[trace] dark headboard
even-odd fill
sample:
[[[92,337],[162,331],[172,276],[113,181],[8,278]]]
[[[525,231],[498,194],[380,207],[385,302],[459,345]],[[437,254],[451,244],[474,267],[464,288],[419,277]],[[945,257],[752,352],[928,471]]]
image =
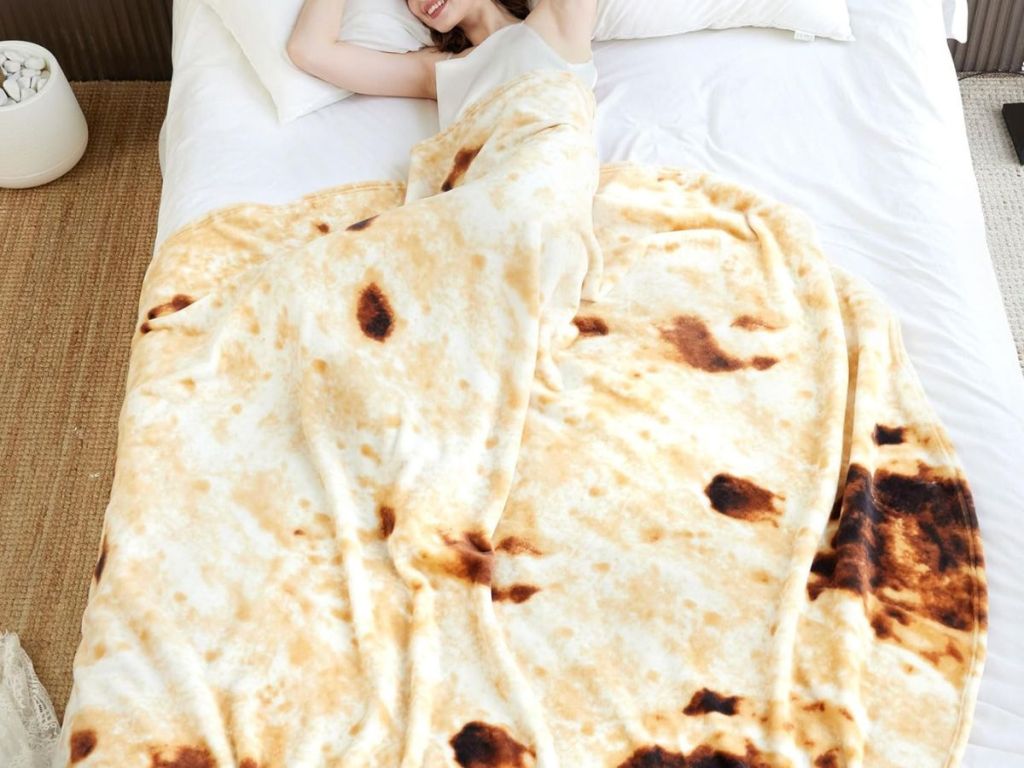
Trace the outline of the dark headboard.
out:
[[[70,80],[168,80],[171,73],[170,45],[172,0],[0,0],[0,39],[22,39],[40,44],[52,51]]]
[[[1020,0],[968,0],[970,21],[968,43],[951,46],[958,71],[1008,72],[1020,73],[1024,64],[1024,2]]]
[[[71,80],[126,79],[165,80],[171,75],[170,53],[172,0],[0,0],[0,39],[24,39],[39,43],[54,52]],[[959,70],[1020,72],[1024,58],[1024,0],[969,0],[971,15],[970,40],[966,45],[951,44],[951,50]]]

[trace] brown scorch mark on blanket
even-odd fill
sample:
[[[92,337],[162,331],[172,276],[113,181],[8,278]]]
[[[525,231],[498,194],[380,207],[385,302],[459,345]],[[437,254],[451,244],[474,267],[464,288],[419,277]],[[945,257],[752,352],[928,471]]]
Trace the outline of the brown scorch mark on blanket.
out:
[[[70,737],[70,759],[71,763],[76,763],[88,757],[94,750],[97,744],[97,736],[94,730],[88,729],[73,732]]]
[[[394,509],[389,506],[383,505],[378,508],[379,526],[380,533],[383,538],[388,538],[393,533],[396,521]]]
[[[905,427],[890,427],[876,423],[872,436],[874,441],[878,445],[885,445],[900,444],[904,442],[905,436]]]
[[[165,758],[163,752],[155,751],[151,754],[152,761],[151,768],[216,768],[217,764],[208,748],[184,746],[176,749],[172,757]]]
[[[460,149],[456,154],[451,171],[441,186],[441,190],[444,192],[450,191],[466,173],[470,165],[483,147],[478,147],[471,149]]]
[[[108,543],[105,534],[102,539],[101,547],[101,551],[94,570],[94,576],[97,583],[101,580],[108,554]]]
[[[495,549],[514,555],[523,554],[540,555],[542,552],[529,542],[521,538],[513,536],[508,536],[501,540]]]
[[[321,221],[316,223],[316,227],[321,234],[326,234],[330,233],[331,229],[329,224]]]
[[[514,739],[502,728],[478,721],[467,723],[449,742],[454,751],[456,761],[464,768],[527,768],[526,758],[530,750]]]
[[[195,301],[190,296],[183,294],[176,294],[170,301],[152,308],[147,314],[147,319],[151,320],[158,317],[174,313],[190,306]]]
[[[871,593],[880,603],[869,618],[878,637],[893,637],[895,622],[907,626],[913,613],[953,629],[968,631],[987,623],[983,606],[986,588],[973,569],[981,565],[976,516],[969,488],[961,478],[946,476],[919,462],[917,475],[897,474],[881,468],[872,474],[860,464],[850,464],[842,498],[839,522],[827,548],[816,553],[807,587],[810,599],[815,600],[826,589],[846,590],[866,598]]]
[[[699,746],[686,756],[678,752],[671,752],[659,746],[649,746],[638,749],[624,762],[617,768],[770,768],[770,764],[753,746],[748,743],[745,754],[741,756],[705,745]]]
[[[606,322],[602,318],[594,316],[578,316],[572,321],[579,330],[580,336],[603,336],[609,334],[609,329]]]
[[[756,522],[767,519],[777,513],[773,501],[776,495],[749,480],[721,472],[715,476],[705,489],[705,493],[709,499],[712,507],[718,512],[734,518]]]
[[[619,768],[686,768],[686,761],[684,756],[677,752],[669,752],[658,746],[644,747],[637,750],[624,762],[620,764]]]
[[[361,231],[369,227],[374,222],[378,215],[375,215],[359,221],[350,225],[345,229],[348,231]]]
[[[756,356],[749,362],[745,362],[725,352],[702,320],[693,316],[681,315],[674,318],[671,326],[660,328],[661,337],[675,347],[683,362],[695,368],[714,373],[735,371],[748,366],[762,371],[778,363],[775,358],[764,356]]]
[[[502,588],[492,587],[491,593],[493,601],[510,601],[517,604],[523,603],[530,599],[533,595],[540,591],[540,588],[532,585],[524,584],[517,584],[507,588]]]
[[[394,320],[393,311],[387,298],[376,283],[372,283],[362,291],[359,299],[357,311],[357,318],[361,328],[366,336],[381,342],[387,339],[393,329]]]
[[[738,696],[724,696],[709,689],[704,688],[694,694],[687,706],[683,711],[686,715],[697,715],[715,712],[729,716],[735,715],[739,700]]]
[[[257,761],[252,758],[244,758],[239,765],[239,768],[259,768]]]
[[[820,755],[815,759],[814,768],[839,768],[838,755],[838,751],[834,749]]]
[[[446,569],[453,575],[473,583],[490,585],[492,579],[493,565],[493,549],[485,535],[475,532],[468,532],[460,539],[452,539],[445,536],[445,543],[455,552],[456,560]]]
[[[189,306],[194,303],[194,299],[187,295],[183,294],[176,294],[171,300],[162,304],[156,306],[149,310],[147,314],[147,321],[142,323],[140,327],[140,333],[144,334],[149,333],[152,329],[148,321],[163,316],[175,313]]]
[[[777,326],[775,326],[762,319],[749,315],[744,314],[739,316],[732,321],[731,326],[750,331],[759,330],[777,330]]]

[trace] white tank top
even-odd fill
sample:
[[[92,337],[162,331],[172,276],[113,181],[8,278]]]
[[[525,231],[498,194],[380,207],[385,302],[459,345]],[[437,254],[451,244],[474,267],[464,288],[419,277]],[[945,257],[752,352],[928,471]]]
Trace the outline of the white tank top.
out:
[[[531,25],[521,22],[512,24],[497,30],[465,56],[438,61],[435,65],[436,89],[440,126],[443,130],[456,121],[465,109],[495,88],[527,72],[540,69],[555,69],[573,72],[591,89],[596,85],[597,73],[593,60],[578,64],[567,62]]]

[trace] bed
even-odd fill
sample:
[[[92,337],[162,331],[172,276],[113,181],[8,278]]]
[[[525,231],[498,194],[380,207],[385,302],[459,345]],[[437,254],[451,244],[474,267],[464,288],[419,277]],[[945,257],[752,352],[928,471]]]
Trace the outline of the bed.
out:
[[[901,323],[906,347],[927,393],[951,435],[973,489],[984,540],[990,595],[989,651],[965,764],[971,768],[1024,766],[1024,657],[1018,637],[1024,629],[1024,575],[1016,563],[1024,538],[1015,522],[1024,487],[1024,385],[986,246],[984,224],[963,123],[959,91],[946,44],[942,4],[929,0],[896,3],[850,0],[856,43],[798,42],[785,32],[749,29],[699,33],[663,39],[606,43],[596,46],[599,145],[603,162],[630,160],[709,170],[806,210],[814,220],[825,252],[837,265],[869,281],[892,306]],[[156,247],[178,228],[219,207],[241,202],[281,203],[319,189],[362,180],[405,178],[411,145],[437,131],[436,106],[431,102],[356,96],[286,125],[279,125],[270,100],[224,26],[201,0],[176,0],[174,12],[174,77],[160,145],[164,182]]]

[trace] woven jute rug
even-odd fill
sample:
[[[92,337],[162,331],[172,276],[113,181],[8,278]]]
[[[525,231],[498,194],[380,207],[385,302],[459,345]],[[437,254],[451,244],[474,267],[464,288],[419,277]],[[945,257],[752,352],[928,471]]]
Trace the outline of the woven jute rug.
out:
[[[117,425],[142,278],[152,252],[161,184],[156,145],[168,95],[168,83],[89,83],[73,85],[90,127],[90,145],[80,164],[62,179],[33,190],[0,190],[0,607],[0,630],[17,632],[60,716],[71,686],[71,669],[90,577],[98,551],[102,519],[112,482]]]

